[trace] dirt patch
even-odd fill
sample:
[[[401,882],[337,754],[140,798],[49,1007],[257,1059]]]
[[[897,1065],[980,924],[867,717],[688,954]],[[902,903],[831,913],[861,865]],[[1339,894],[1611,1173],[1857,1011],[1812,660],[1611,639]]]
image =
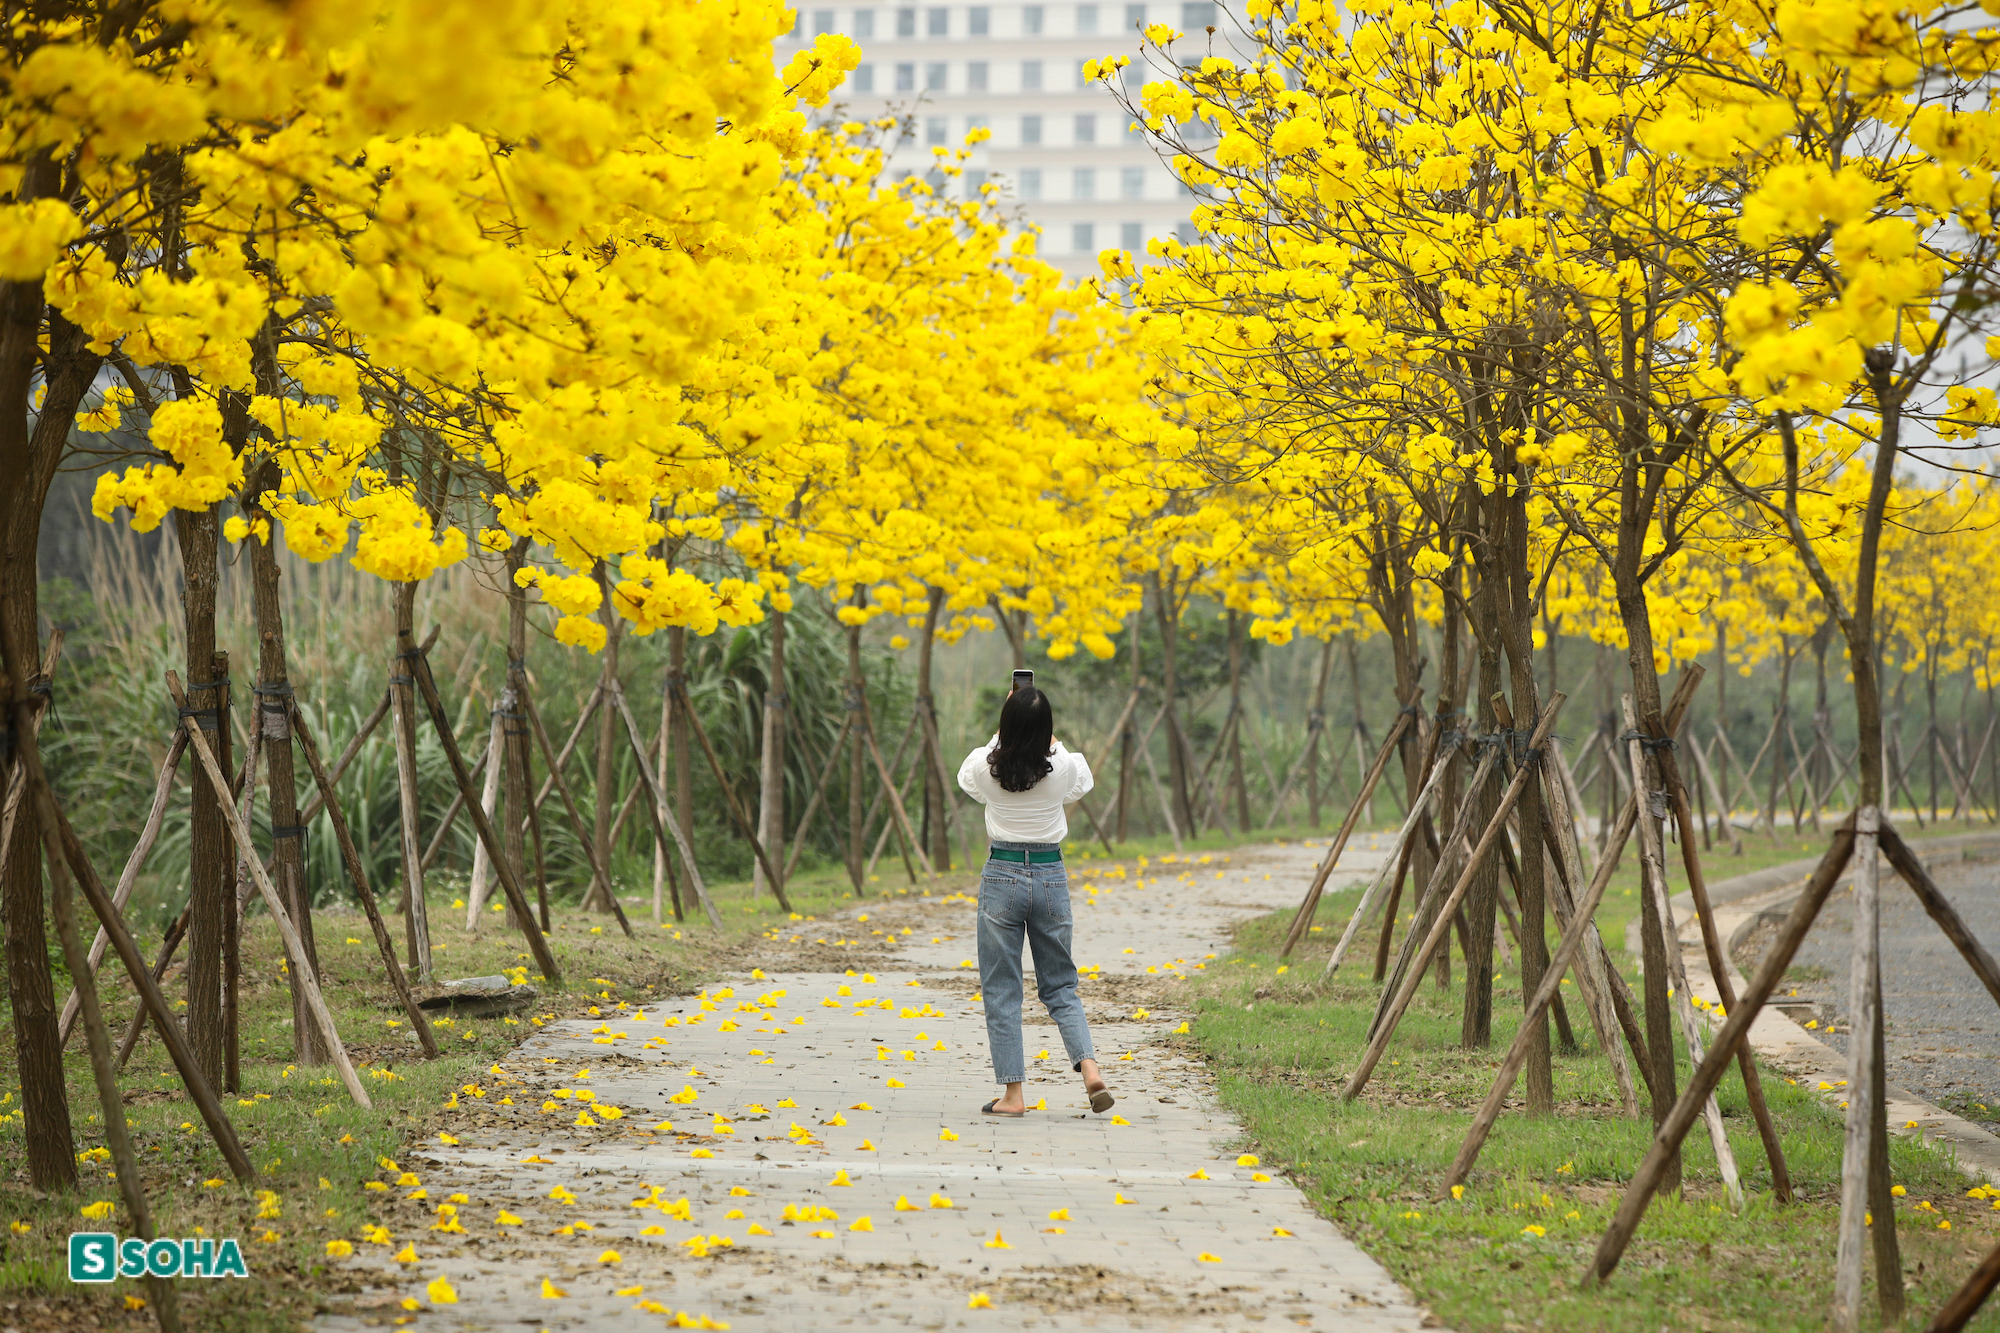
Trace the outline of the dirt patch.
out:
[[[994,1280],[990,1289],[1004,1296],[1010,1307],[1034,1305],[1046,1314],[1076,1311],[1107,1311],[1157,1319],[1243,1314],[1245,1305],[1232,1294],[1201,1292],[1170,1286],[1115,1269],[1081,1265],[1017,1269]]]

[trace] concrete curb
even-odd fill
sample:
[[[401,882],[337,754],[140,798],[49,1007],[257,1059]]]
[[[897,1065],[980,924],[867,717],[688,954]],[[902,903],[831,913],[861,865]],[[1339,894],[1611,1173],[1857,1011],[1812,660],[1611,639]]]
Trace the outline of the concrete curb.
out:
[[[1734,966],[1733,955],[1740,940],[1763,919],[1787,915],[1819,860],[1812,858],[1721,881],[1710,886],[1716,928],[1731,967],[1733,986],[1740,995],[1749,983]],[[2000,1138],[1892,1083],[1887,1086],[1887,1121],[1892,1133],[1950,1147],[1961,1170],[1987,1184],[2000,1185]],[[1821,1041],[1769,1003],[1754,1018],[1748,1036],[1761,1062],[1816,1090],[1822,1081],[1833,1086],[1818,1094],[1837,1110],[1843,1098],[1841,1083],[1847,1076],[1847,1057]],[[1713,1006],[1722,1001],[1711,973],[1690,898],[1684,893],[1672,900],[1690,989]],[[1965,835],[1916,846],[1926,868],[2000,855],[2000,833]],[[1712,1016],[1705,1014],[1711,1033],[1720,1025]],[[1628,949],[1637,957],[1636,940],[1628,940]]]

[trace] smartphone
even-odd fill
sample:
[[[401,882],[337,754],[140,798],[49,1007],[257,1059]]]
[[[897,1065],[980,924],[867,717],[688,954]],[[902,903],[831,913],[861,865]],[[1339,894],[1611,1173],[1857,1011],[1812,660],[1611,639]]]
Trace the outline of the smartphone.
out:
[[[1034,671],[1028,669],[1015,669],[1012,674],[1012,691],[1016,691],[1033,686]]]

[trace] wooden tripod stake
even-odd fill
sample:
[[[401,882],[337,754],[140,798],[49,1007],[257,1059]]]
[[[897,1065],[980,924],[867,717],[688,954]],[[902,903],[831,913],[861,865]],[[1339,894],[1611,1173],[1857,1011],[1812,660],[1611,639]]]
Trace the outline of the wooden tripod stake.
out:
[[[1505,829],[1506,819],[1528,784],[1539,774],[1540,751],[1568,696],[1554,691],[1529,741],[1526,754],[1502,796],[1498,806],[1450,892],[1439,909],[1421,947],[1417,951],[1360,1064],[1342,1091],[1342,1101],[1353,1101],[1365,1087],[1375,1066],[1379,1063],[1430,962],[1478,872]]]
[[[229,785],[199,727],[185,729],[197,757],[221,800],[226,820],[260,895],[280,932],[295,979],[326,1042],[334,1064],[352,1099],[365,1109],[373,1106],[344,1048],[302,942],[257,853],[251,833],[232,800]],[[175,673],[167,672],[168,687],[178,706],[185,707],[185,693]]]
[[[1279,956],[1285,958],[1309,930],[1325,885],[1341,854],[1396,746],[1416,719],[1414,699],[1399,716],[1376,756],[1326,856],[1323,860],[1290,926]],[[1420,797],[1415,809],[1423,804]]]

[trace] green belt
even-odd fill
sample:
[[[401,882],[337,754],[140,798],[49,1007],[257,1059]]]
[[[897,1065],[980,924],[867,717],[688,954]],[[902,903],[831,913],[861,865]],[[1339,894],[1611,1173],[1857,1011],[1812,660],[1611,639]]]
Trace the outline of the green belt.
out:
[[[1032,864],[1062,863],[1062,854],[1060,849],[1041,851],[1031,851],[1015,849],[988,848],[991,859],[1015,863]]]

